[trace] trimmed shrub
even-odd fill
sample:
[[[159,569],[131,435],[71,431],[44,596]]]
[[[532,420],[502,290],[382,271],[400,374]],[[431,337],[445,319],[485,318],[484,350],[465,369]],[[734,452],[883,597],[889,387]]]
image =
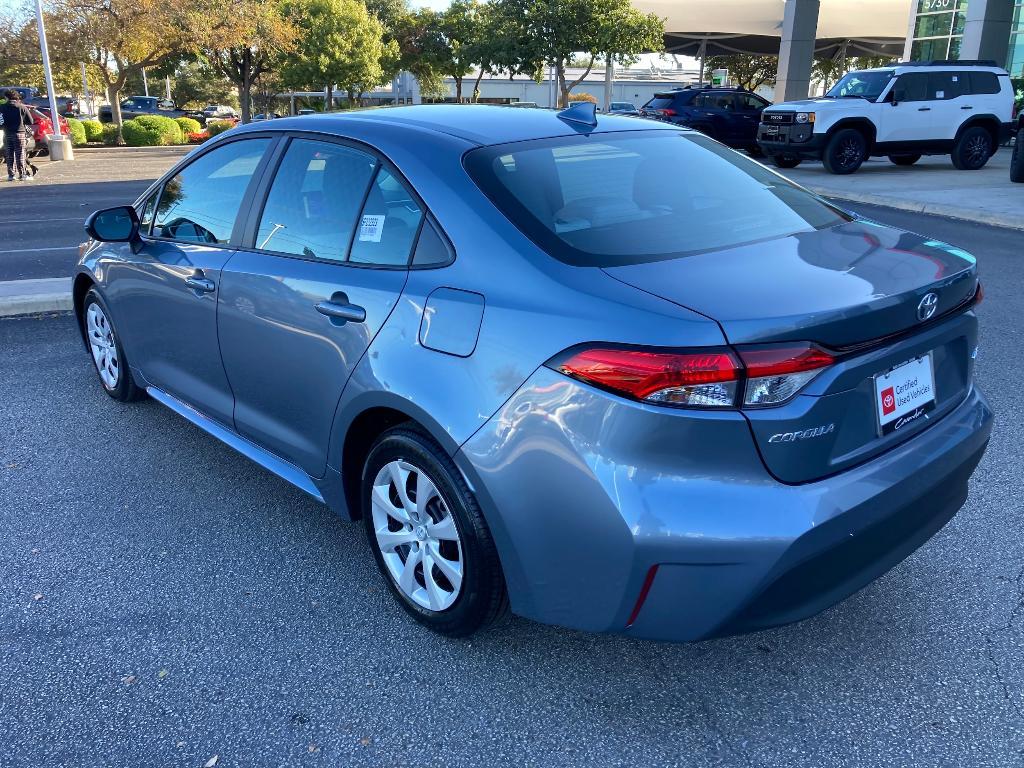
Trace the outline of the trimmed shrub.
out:
[[[191,144],[200,144],[209,139],[209,135],[204,131],[194,132],[186,134],[187,143]]]
[[[73,146],[81,146],[85,144],[87,140],[85,128],[80,120],[73,118],[67,118],[68,127],[71,141]]]
[[[206,126],[206,132],[211,138],[224,132],[234,127],[235,123],[233,121],[225,120],[208,120]]]
[[[597,102],[596,97],[591,94],[583,92],[578,93],[570,93],[568,97],[569,102],[573,103],[578,102],[588,102],[596,104]]]
[[[187,137],[188,134],[197,133],[202,131],[202,127],[198,121],[192,118],[186,117],[179,117],[174,119],[181,129],[183,134]]]
[[[108,146],[117,146],[117,141],[118,133],[116,124],[112,123],[102,124],[102,143]]]
[[[128,146],[160,146],[184,143],[184,136],[181,128],[176,121],[166,116],[154,115],[142,115],[130,120],[125,121],[121,131]]]
[[[88,119],[80,121],[82,125],[88,142],[98,142],[103,140],[103,124],[96,120]]]

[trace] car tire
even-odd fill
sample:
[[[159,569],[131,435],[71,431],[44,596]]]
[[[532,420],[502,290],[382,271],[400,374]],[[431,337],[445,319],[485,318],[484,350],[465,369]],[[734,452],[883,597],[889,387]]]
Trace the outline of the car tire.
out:
[[[845,175],[853,173],[859,169],[867,155],[867,140],[860,131],[850,128],[845,128],[836,132],[828,142],[823,153],[822,159],[824,166],[828,172],[838,175]]]
[[[120,402],[128,402],[140,399],[146,394],[134,381],[121,343],[112,321],[109,309],[97,290],[93,288],[87,292],[82,305],[82,314],[80,320],[87,347],[104,391],[111,397]]]
[[[986,129],[979,126],[972,126],[963,131],[954,146],[951,156],[954,167],[960,170],[979,170],[986,164],[993,151],[992,137]]]
[[[1018,131],[1015,141],[1010,163],[1010,178],[1012,182],[1019,183],[1024,183],[1024,127]]]
[[[912,166],[921,159],[922,155],[918,154],[913,155],[889,155],[888,158],[890,162],[898,166]]]
[[[801,158],[787,155],[773,155],[771,159],[775,166],[782,169],[791,169],[800,165],[802,161]]]
[[[407,425],[391,428],[377,439],[365,460],[361,486],[362,514],[370,546],[379,569],[394,597],[414,619],[438,633],[452,637],[467,636],[496,620],[507,611],[508,600],[497,550],[477,502],[453,461],[434,440],[417,428]],[[418,494],[427,493],[427,502],[419,503]]]

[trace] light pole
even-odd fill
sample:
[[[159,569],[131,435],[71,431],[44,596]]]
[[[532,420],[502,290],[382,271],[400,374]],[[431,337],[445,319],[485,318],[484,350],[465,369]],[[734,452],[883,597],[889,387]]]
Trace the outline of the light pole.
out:
[[[53,137],[58,140],[62,139],[61,129],[55,96],[54,88],[43,18],[42,4],[41,0],[35,0],[35,7],[38,33],[51,115]]]

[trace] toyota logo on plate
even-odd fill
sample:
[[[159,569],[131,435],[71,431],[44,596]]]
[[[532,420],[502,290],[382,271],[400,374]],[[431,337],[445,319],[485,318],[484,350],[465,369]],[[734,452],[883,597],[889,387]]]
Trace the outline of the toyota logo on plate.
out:
[[[930,292],[923,297],[919,303],[917,309],[917,316],[919,321],[925,321],[931,318],[936,312],[938,305],[938,296],[935,292]]]

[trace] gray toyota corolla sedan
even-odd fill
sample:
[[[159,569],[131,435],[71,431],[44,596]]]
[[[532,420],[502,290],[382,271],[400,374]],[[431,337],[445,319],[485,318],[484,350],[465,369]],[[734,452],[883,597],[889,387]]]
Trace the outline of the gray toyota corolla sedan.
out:
[[[236,128],[187,155],[131,206],[94,213],[74,282],[75,309],[102,387],[120,402],[148,395],[348,518],[363,520],[378,566],[398,602],[419,621],[444,634],[465,636],[510,609],[532,619],[587,630],[683,641],[752,630],[812,616],[883,574],[939,530],[962,505],[991,431],[992,412],[973,382],[980,287],[974,258],[955,247],[849,215],[761,165],[699,134],[663,123],[569,111],[475,106],[423,106],[287,119]]]

